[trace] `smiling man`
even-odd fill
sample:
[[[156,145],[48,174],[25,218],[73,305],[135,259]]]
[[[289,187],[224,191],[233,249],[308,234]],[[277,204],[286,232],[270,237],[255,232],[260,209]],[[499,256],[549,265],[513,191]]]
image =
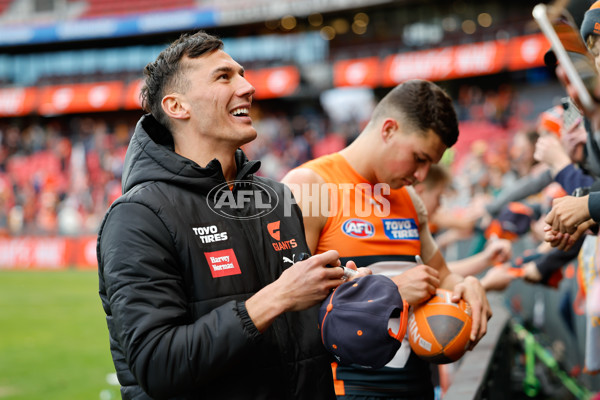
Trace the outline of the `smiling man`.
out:
[[[453,300],[465,299],[472,306],[473,328],[471,334],[472,346],[486,333],[488,318],[492,315],[480,281],[473,277],[464,278],[450,272],[428,229],[426,209],[411,185],[424,180],[431,165],[439,162],[445,150],[456,142],[458,135],[458,124],[451,100],[439,87],[429,81],[413,80],[401,84],[390,91],[377,105],[368,124],[354,142],[339,152],[309,162],[288,173],[283,181],[289,185],[303,212],[308,245],[314,254],[323,254],[332,249],[338,250],[342,260],[352,259],[360,267],[368,267],[375,273],[386,275],[396,283],[403,299],[413,306],[429,299],[438,287],[454,291]],[[429,365],[414,354],[405,340],[395,357],[388,365],[378,370],[368,370],[334,364],[336,394],[345,399],[434,399]],[[420,256],[425,263],[419,266],[416,256]]]
[[[145,68],[145,85],[142,91],[144,108],[148,113],[139,120],[127,151],[122,180],[123,195],[108,210],[98,236],[100,295],[110,333],[110,348],[124,399],[326,399],[334,397],[329,357],[321,343],[318,325],[318,304],[343,281],[343,268],[325,268],[326,264],[341,265],[335,250],[298,262],[301,252],[308,252],[299,208],[276,200],[292,197],[285,185],[255,175],[260,163],[247,160],[239,147],[257,137],[250,116],[254,88],[244,77],[244,69],[223,50],[221,40],[202,32],[179,38]],[[259,202],[251,199],[264,193]]]

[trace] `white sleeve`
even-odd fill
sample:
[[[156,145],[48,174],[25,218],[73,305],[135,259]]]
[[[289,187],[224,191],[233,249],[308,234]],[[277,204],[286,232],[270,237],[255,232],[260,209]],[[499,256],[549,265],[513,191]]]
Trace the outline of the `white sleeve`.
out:
[[[421,257],[425,263],[433,257],[438,250],[438,247],[429,229],[428,220],[428,216],[426,208],[422,201],[412,186],[405,186],[410,196],[418,216],[420,241],[421,243]]]

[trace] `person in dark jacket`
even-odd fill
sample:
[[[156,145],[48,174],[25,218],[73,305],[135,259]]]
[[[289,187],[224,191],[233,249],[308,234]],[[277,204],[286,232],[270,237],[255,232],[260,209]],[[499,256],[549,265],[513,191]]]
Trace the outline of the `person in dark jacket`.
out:
[[[598,178],[600,178],[600,101],[598,101],[600,90],[600,84],[597,78],[593,89],[595,104],[593,110],[587,110],[582,104],[574,85],[569,80],[563,67],[559,65],[555,68],[557,76],[566,89],[567,94],[582,113],[585,118],[584,122],[587,133],[585,152],[585,168],[597,181],[585,190],[590,193],[584,194],[580,193],[576,196],[565,196],[553,201],[552,209],[544,219],[547,224],[545,228],[546,234],[544,239],[554,247],[567,251],[577,243],[579,238],[586,234],[590,228],[596,229],[600,219],[600,194]],[[600,73],[600,32],[597,28],[600,21],[600,1],[595,1],[586,12],[580,27],[580,33],[594,59],[596,69]]]
[[[148,112],[137,124],[126,155],[122,183],[123,194],[109,209],[98,233],[99,291],[109,330],[111,352],[124,399],[334,399],[329,355],[321,344],[318,323],[318,304],[344,280],[342,268],[323,268],[341,265],[336,250],[299,261],[302,252],[308,252],[300,210],[284,185],[255,175],[260,162],[248,161],[239,147],[257,137],[250,115],[254,87],[244,78],[244,69],[222,50],[222,41],[203,32],[182,35],[145,68],[145,86],[142,91],[144,109]],[[351,261],[346,266],[357,269]]]

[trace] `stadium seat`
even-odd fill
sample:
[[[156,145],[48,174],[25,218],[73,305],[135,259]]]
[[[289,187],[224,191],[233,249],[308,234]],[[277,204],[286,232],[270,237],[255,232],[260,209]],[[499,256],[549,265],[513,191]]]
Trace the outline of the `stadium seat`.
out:
[[[1,15],[7,10],[14,0],[0,0],[0,15]]]

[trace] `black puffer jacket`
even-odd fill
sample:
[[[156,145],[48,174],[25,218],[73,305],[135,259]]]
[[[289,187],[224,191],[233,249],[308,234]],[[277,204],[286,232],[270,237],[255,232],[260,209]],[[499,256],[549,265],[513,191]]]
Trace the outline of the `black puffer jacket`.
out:
[[[319,308],[283,314],[261,335],[245,310],[245,300],[274,280],[307,249],[299,207],[289,203],[290,193],[282,184],[252,175],[260,165],[247,160],[240,150],[236,155],[239,180],[249,180],[252,184],[238,185],[231,191],[214,189],[226,186],[220,163],[215,158],[205,169],[173,152],[170,134],[148,114],[138,123],[127,153],[123,178],[123,195],[112,205],[103,222],[98,239],[100,294],[109,329],[111,350],[124,399],[315,399],[334,398],[329,358],[320,341],[317,317]]]

